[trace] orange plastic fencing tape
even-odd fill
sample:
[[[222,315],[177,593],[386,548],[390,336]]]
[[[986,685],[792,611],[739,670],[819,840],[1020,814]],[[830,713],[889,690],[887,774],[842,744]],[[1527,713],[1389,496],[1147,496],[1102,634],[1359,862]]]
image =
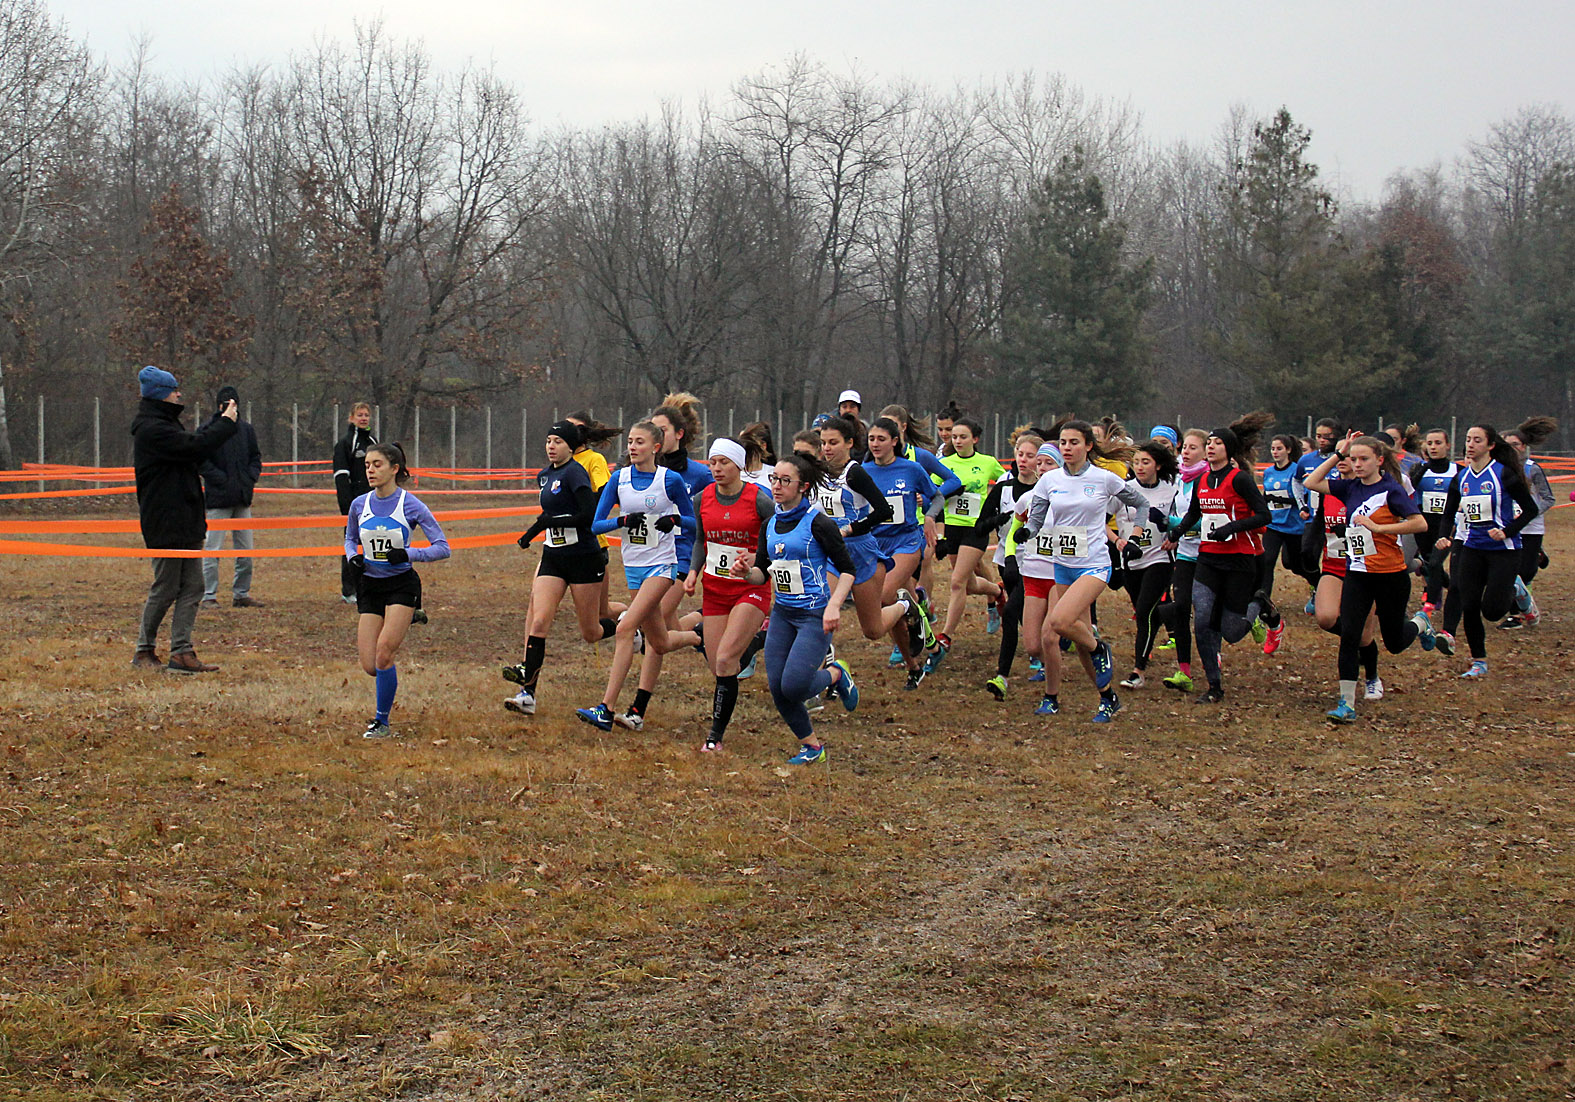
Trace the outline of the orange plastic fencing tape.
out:
[[[0,535],[69,534],[76,535],[99,534],[140,533],[140,521],[136,519],[111,520],[0,520]],[[345,529],[346,518],[337,514],[315,516],[234,518],[207,521],[207,529],[215,531],[233,531],[295,529]],[[541,513],[540,506],[523,506],[439,511],[433,514],[440,524],[471,520],[533,516]]]

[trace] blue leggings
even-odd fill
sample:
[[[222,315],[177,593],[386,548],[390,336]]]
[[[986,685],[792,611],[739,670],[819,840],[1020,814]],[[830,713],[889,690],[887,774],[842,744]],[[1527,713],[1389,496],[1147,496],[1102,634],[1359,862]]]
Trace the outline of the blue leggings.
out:
[[[769,688],[777,709],[795,736],[802,742],[813,738],[813,728],[805,703],[823,693],[833,681],[830,672],[821,668],[826,656],[830,638],[821,625],[825,609],[795,609],[776,603],[771,610],[764,651]]]

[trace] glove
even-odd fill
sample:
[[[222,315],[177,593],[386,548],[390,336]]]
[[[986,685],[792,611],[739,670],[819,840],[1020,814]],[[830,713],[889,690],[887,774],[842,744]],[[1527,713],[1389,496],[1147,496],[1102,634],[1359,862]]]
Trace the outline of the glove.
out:
[[[1169,516],[1163,511],[1156,507],[1151,507],[1148,513],[1148,517],[1151,524],[1163,530],[1168,530],[1169,522]]]
[[[365,559],[363,554],[358,553],[348,558],[348,562],[352,570],[358,573],[364,572],[365,568]]]
[[[519,547],[523,550],[528,549],[530,543],[532,538],[532,533],[528,531],[520,536],[516,542]]]
[[[1128,542],[1121,552],[1124,562],[1128,564],[1142,556],[1142,550],[1134,543]]]
[[[392,548],[386,554],[386,561],[391,565],[399,565],[406,564],[411,560],[408,551],[403,548]]]
[[[643,512],[622,513],[619,518],[619,525],[627,528],[638,527],[642,524],[646,514]]]
[[[660,532],[664,533],[671,532],[677,526],[678,518],[674,515],[665,515],[654,521],[654,527]]]

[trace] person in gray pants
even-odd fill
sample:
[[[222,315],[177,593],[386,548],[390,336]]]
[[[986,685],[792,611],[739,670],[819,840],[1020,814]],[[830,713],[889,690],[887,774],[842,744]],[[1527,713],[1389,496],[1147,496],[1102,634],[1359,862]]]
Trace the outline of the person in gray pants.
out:
[[[254,488],[260,477],[262,464],[257,438],[252,424],[236,416],[237,431],[199,466],[204,487],[205,513],[207,521],[250,517]],[[234,607],[264,607],[250,595],[254,561],[249,557],[236,557],[234,564],[232,603]],[[202,563],[203,588],[202,608],[218,608],[219,562],[218,558],[203,558]],[[236,551],[251,550],[253,546],[253,531],[233,530],[233,546]],[[238,403],[238,392],[232,385],[218,390],[216,409],[223,410],[227,403]],[[225,531],[209,529],[203,548],[208,551],[217,551],[223,546]],[[224,415],[215,411],[213,422]]]
[[[198,465],[236,434],[237,409],[233,398],[213,421],[196,432],[186,430],[179,418],[184,409],[178,382],[172,373],[149,365],[137,374],[142,398],[130,429],[133,437],[133,462],[142,534],[147,548],[201,551],[207,530]],[[158,669],[163,665],[156,652],[156,636],[164,617],[173,605],[168,670],[180,673],[210,672],[218,668],[197,659],[191,637],[202,589],[201,557],[154,557],[152,563],[154,579],[143,609],[133,668]]]

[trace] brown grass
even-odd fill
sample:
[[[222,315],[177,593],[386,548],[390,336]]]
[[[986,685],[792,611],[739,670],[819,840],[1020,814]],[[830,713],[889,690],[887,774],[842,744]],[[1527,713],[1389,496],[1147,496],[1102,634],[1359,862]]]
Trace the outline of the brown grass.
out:
[[[1158,688],[1128,694],[1117,724],[1091,726],[1092,689],[1070,680],[1066,716],[1037,720],[1023,662],[1006,706],[979,691],[994,657],[975,614],[942,673],[909,696],[874,644],[844,641],[866,697],[855,717],[824,712],[830,767],[782,775],[791,742],[759,679],[748,682],[725,756],[697,755],[710,693],[696,656],[673,655],[645,733],[600,735],[571,716],[600,693],[603,659],[556,625],[535,719],[507,715],[497,666],[517,655],[530,559],[513,549],[469,553],[423,571],[433,625],[416,629],[402,656],[397,744],[358,738],[371,704],[331,562],[259,559],[255,593],[269,608],[202,613],[197,650],[225,668],[212,677],[136,676],[127,668],[146,567],[134,561],[7,559],[4,585],[13,629],[0,647],[0,841],[0,1098],[439,1098],[1548,1099],[1575,1091],[1570,840],[1575,792],[1563,562],[1538,582],[1547,626],[1490,639],[1493,681],[1473,686],[1453,678],[1464,663],[1415,654],[1382,660],[1389,696],[1349,729],[1328,728],[1334,644],[1297,613],[1282,655],[1229,654],[1226,708],[1207,714]],[[1100,606],[1130,654],[1128,606],[1118,593]],[[1562,561],[1572,545],[1557,520],[1550,553]]]

